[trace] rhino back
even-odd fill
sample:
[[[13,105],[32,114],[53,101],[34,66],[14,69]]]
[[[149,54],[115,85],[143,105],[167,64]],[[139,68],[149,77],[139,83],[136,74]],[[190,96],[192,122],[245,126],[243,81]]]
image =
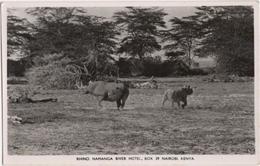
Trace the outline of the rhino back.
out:
[[[92,82],[87,88],[89,92],[90,93],[94,95],[98,95],[99,96],[104,94],[105,92],[104,83],[101,81],[95,81],[97,82]]]
[[[104,95],[107,93],[111,93],[116,90],[117,91],[123,91],[125,87],[124,84],[120,83],[107,82],[101,81],[95,81],[97,82],[93,82],[89,87],[89,91],[94,95],[99,95],[97,96]]]
[[[112,82],[113,83],[106,83],[105,88],[108,90],[121,89],[123,90],[124,88],[124,84],[120,83],[116,83]]]

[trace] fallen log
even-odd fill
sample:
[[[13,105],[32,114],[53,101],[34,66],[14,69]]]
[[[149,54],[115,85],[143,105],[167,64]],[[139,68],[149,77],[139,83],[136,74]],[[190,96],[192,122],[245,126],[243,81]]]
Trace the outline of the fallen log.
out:
[[[31,103],[44,102],[57,102],[57,98],[49,98],[38,100],[34,100],[30,98],[28,98],[28,102]]]

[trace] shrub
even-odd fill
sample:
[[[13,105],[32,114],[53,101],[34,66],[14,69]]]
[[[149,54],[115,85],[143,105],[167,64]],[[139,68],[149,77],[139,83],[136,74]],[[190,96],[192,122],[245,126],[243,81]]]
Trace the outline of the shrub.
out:
[[[20,103],[27,102],[29,97],[30,99],[36,92],[36,88],[27,86],[22,85],[24,86],[8,86],[8,102],[11,103]]]
[[[184,76],[189,74],[190,70],[190,68],[181,60],[167,60],[162,63],[162,72],[164,73],[163,76]]]
[[[27,78],[30,85],[35,86],[40,86],[45,89],[74,89],[76,88],[76,84],[80,79],[80,73],[75,73],[70,71],[66,68],[71,61],[69,58],[65,58],[63,54],[47,54],[40,57],[34,57],[32,61],[33,61],[33,67],[30,68],[25,74]]]
[[[51,64],[55,64],[59,66],[61,65],[64,66],[68,64],[71,60],[68,58],[64,57],[64,55],[62,54],[46,54],[42,56],[37,56],[33,58],[32,59],[33,66],[39,67],[40,66],[45,66]]]
[[[117,65],[119,69],[119,73],[120,77],[139,76],[143,74],[144,66],[143,62],[138,59],[134,58],[119,58],[119,62],[118,60]]]
[[[17,76],[19,77],[24,76],[25,68],[25,64],[21,61],[19,60],[17,61],[9,59],[7,61],[7,72],[8,76]]]
[[[73,73],[66,71],[65,67],[61,66],[63,65],[50,64],[45,66],[35,67],[31,68],[26,74],[27,79],[28,77],[29,83],[35,86],[40,86],[46,89],[46,88],[51,89],[74,89],[77,87],[75,86],[79,78],[79,76]]]
[[[196,69],[190,69],[190,70],[189,74],[192,75],[205,75],[210,74],[204,70],[199,68],[194,68]]]
[[[140,60],[136,61],[139,63],[132,63],[135,62],[133,59],[126,59],[120,58],[119,63],[120,76],[133,76],[134,69],[138,69],[139,73],[140,73],[145,76],[149,77],[154,76],[158,77],[175,76],[182,76],[194,74],[201,74],[205,72],[201,71],[191,71],[189,67],[186,63],[181,60],[177,59],[173,59],[164,61],[160,60],[162,59],[158,56],[154,57],[145,57],[142,62]]]
[[[162,76],[163,72],[162,71],[162,61],[160,57],[158,56],[154,57],[145,57],[144,60],[143,65],[144,63],[143,75],[146,76]]]

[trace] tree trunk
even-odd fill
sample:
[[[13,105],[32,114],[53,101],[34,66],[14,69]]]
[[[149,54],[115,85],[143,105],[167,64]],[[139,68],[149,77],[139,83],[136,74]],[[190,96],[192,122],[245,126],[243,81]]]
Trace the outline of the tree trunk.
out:
[[[144,55],[145,55],[143,52],[139,52],[138,55],[139,58],[142,63],[144,59]]]
[[[189,47],[188,52],[188,64],[191,69],[191,49]]]

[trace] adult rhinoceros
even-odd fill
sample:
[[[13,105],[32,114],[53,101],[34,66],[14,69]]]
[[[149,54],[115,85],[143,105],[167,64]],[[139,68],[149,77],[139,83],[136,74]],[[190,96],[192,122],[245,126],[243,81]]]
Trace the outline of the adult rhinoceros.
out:
[[[101,102],[104,101],[110,101],[112,102],[116,100],[118,111],[121,106],[122,110],[124,106],[129,94],[129,90],[127,85],[124,83],[109,82],[101,81],[93,81],[95,82],[90,81],[88,87],[87,85],[87,89],[86,94],[91,94],[97,97],[98,101],[98,106],[102,107]]]

